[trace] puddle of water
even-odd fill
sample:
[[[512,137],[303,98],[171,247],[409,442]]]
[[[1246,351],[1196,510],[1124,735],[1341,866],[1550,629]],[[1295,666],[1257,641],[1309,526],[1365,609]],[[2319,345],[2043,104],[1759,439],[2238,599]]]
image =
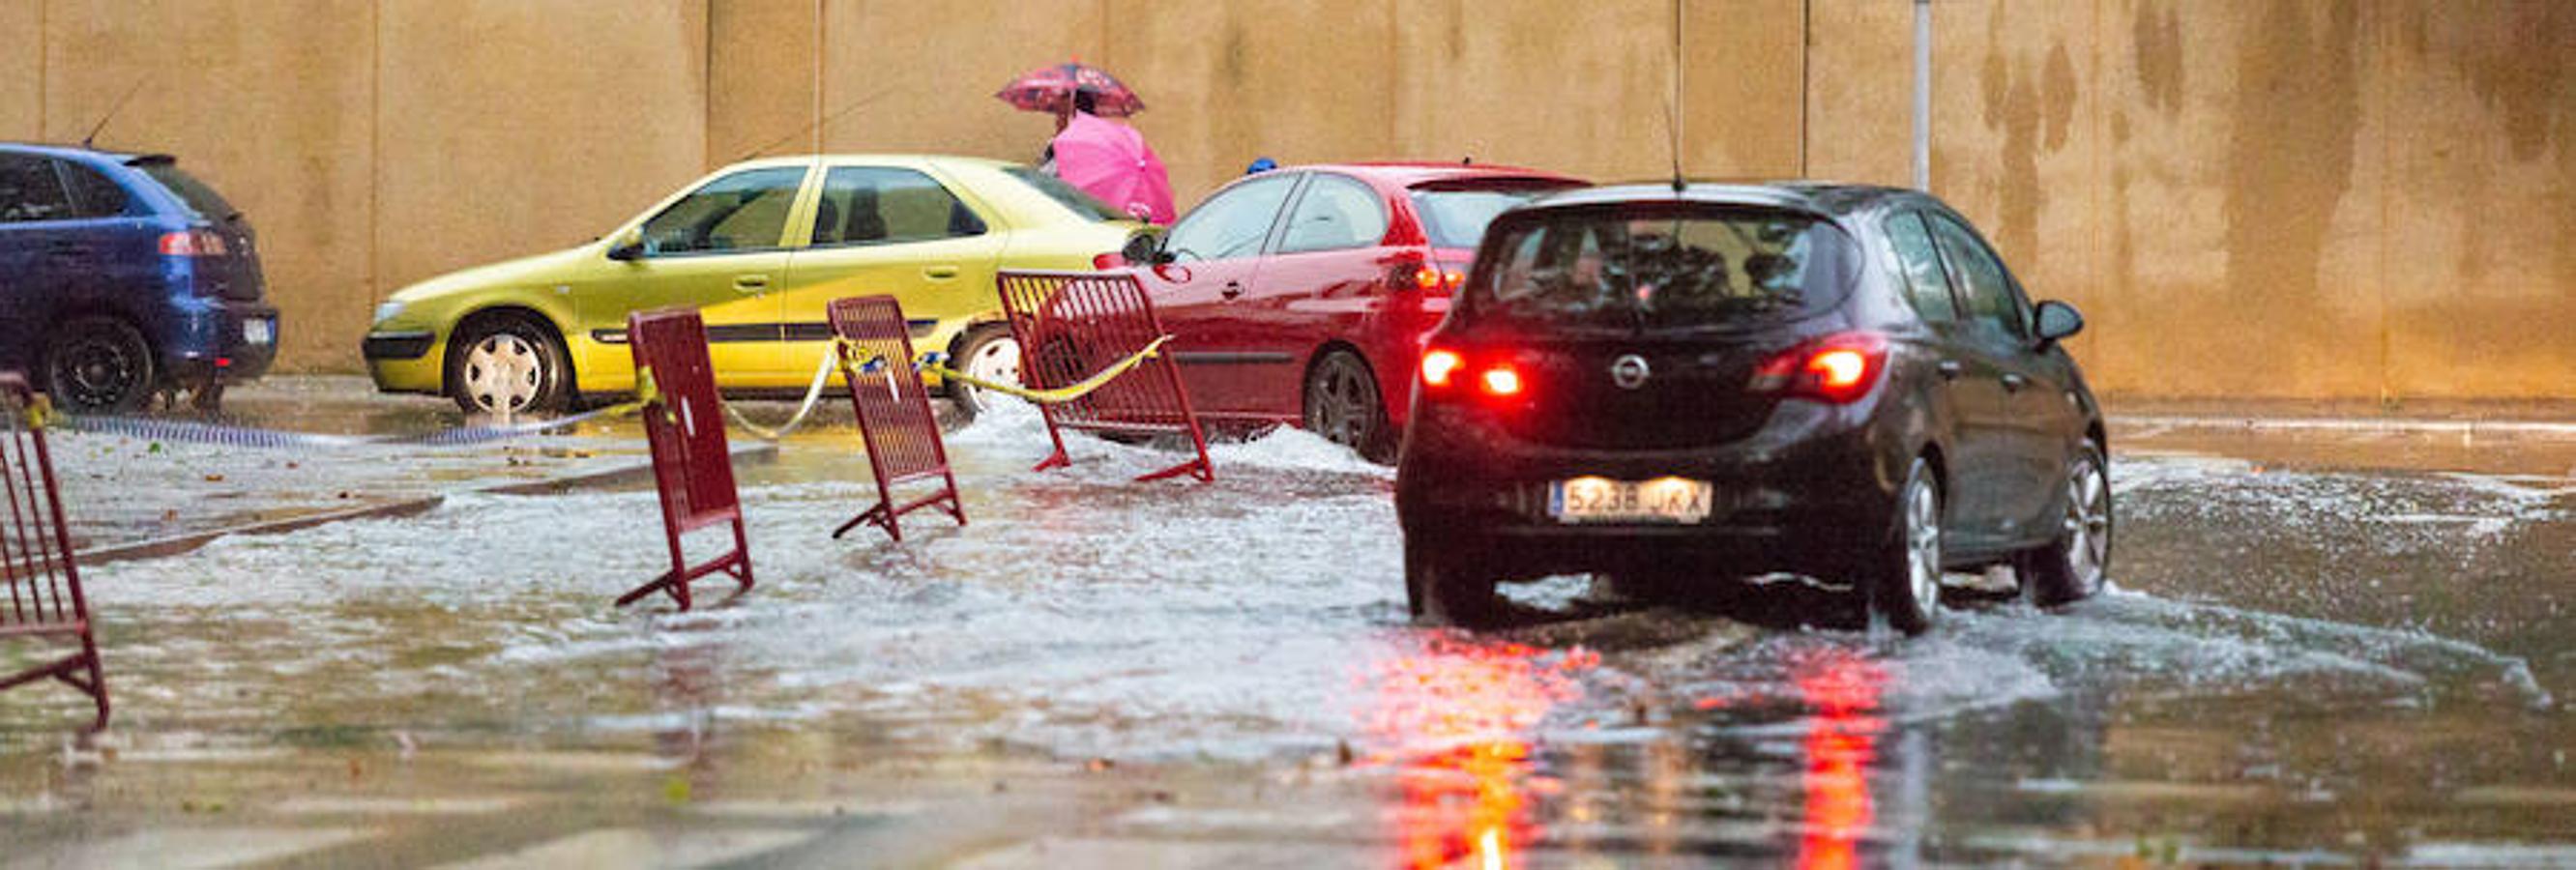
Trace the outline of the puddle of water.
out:
[[[664,568],[654,495],[636,487],[544,497],[461,496],[426,514],[220,541],[186,557],[100,566],[91,577],[125,742],[116,767],[170,753],[394,752],[504,759],[501,766],[579,779],[681,775],[728,753],[867,753],[887,764],[998,757],[1303,771],[1358,787],[1387,844],[1408,864],[1597,844],[1652,853],[1794,855],[1826,864],[1907,856],[2080,860],[2108,835],[2265,855],[2409,856],[2408,842],[2542,842],[2564,834],[2451,801],[2452,794],[2562,793],[2576,786],[2560,753],[2571,737],[2563,695],[2565,634],[2492,599],[2460,600],[2488,631],[2377,614],[2316,592],[2367,583],[2427,597],[2464,565],[2530,588],[2565,575],[2565,494],[2519,478],[2289,473],[2216,458],[2124,456],[2115,466],[2122,525],[2119,591],[2053,614],[2013,604],[1954,612],[1938,635],[1914,641],[1744,626],[1707,613],[1621,601],[1565,580],[1520,598],[1573,613],[1557,623],[1482,635],[1403,625],[1400,543],[1388,494],[1393,475],[1301,432],[1216,447],[1216,483],[1127,483],[1173,455],[1075,435],[1072,470],[1030,472],[1046,440],[1035,414],[1006,406],[951,438],[970,525],[920,515],[899,546],[864,531],[836,543],[827,532],[874,497],[850,445],[819,436],[742,475],[759,589],[735,605],[686,615],[619,612],[605,602]],[[50,764],[70,702],[20,690],[0,706],[0,762]],[[263,758],[198,756],[173,763],[260,765]]]

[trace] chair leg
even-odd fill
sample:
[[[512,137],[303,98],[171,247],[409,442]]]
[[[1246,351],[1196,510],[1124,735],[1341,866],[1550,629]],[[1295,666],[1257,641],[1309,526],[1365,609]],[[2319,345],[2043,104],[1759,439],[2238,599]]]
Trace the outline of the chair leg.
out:
[[[89,689],[95,700],[97,709],[97,717],[92,727],[92,731],[103,731],[107,728],[111,711],[111,704],[107,686],[104,681],[102,666],[94,646],[89,652],[87,664],[90,683]]]

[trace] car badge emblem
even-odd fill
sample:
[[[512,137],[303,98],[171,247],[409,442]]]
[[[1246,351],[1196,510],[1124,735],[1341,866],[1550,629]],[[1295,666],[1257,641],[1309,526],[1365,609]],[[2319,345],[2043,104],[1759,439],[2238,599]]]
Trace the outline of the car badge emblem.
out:
[[[1634,390],[1642,387],[1651,375],[1651,370],[1647,360],[1637,354],[1627,354],[1616,359],[1609,370],[1614,384],[1623,389]]]

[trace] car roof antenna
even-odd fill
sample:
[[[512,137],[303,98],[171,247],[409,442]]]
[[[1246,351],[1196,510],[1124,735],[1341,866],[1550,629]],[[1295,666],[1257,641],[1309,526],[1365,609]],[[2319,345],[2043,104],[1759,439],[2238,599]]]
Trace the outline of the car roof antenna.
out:
[[[1683,173],[1681,152],[1682,124],[1681,105],[1683,89],[1684,60],[1683,41],[1683,0],[1672,0],[1673,21],[1672,82],[1668,95],[1666,119],[1668,131],[1668,145],[1671,164],[1671,187],[1676,196],[1686,191],[1687,184]]]
[[[796,138],[817,130],[828,130],[830,125],[857,110],[869,105],[893,92],[894,86],[881,87],[861,98],[844,106],[830,114],[816,119],[781,137],[752,150],[733,161],[740,162],[753,159]]]
[[[148,83],[148,78],[137,82],[106,112],[81,140],[80,147],[87,150],[94,150],[93,144],[96,136],[116,117],[130,100]]]

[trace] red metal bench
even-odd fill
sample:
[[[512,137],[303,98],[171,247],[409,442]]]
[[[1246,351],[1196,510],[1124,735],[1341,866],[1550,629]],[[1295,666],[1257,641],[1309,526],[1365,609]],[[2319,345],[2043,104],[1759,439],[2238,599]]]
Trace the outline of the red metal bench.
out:
[[[967,523],[945,451],[944,442],[923,381],[914,368],[908,324],[895,297],[880,295],[834,300],[828,307],[829,321],[839,342],[840,360],[879,495],[878,503],[833,531],[836,540],[860,524],[878,525],[894,540],[901,541],[900,516],[925,507],[937,507],[963,525]],[[939,481],[939,489],[899,505],[892,494],[895,485],[928,480]]]
[[[629,314],[628,334],[639,378],[649,375],[657,393],[642,411],[672,564],[670,571],[616,600],[621,608],[655,592],[669,593],[683,612],[692,608],[690,582],[720,571],[736,579],[742,592],[752,588],[753,576],[721,406],[710,362],[702,319],[694,309],[666,309]],[[682,536],[690,531],[729,522],[734,546],[724,555],[690,566],[683,553]]]
[[[0,578],[5,578],[7,598],[0,602],[0,640],[29,639],[47,643],[58,649],[76,644],[78,650],[0,678],[0,691],[52,677],[92,697],[98,710],[93,730],[106,727],[111,705],[46,442],[43,421],[45,405],[19,374],[0,372]]]

